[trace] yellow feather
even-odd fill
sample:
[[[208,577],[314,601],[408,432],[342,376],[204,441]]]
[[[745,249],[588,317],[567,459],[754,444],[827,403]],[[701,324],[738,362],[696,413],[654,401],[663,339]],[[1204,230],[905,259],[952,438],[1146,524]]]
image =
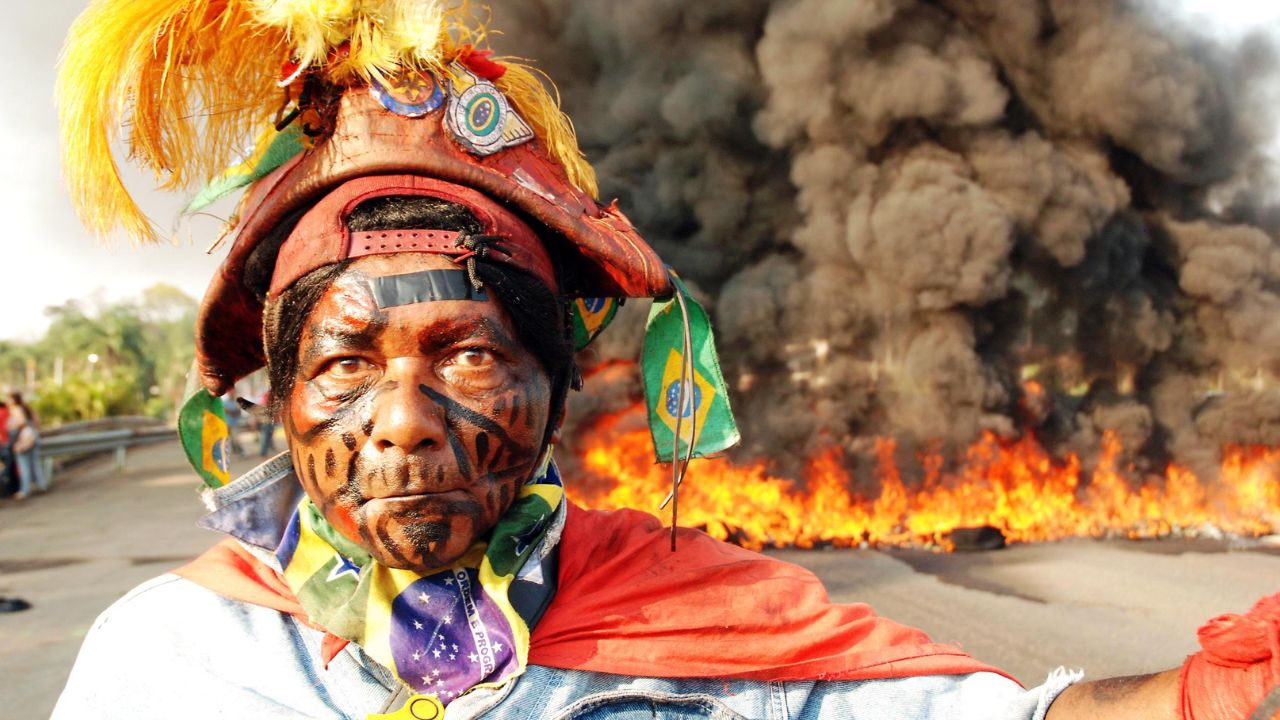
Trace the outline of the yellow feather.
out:
[[[297,60],[307,66],[324,64],[330,49],[339,45],[350,36],[350,21],[356,8],[355,0],[249,0],[256,21],[284,32],[292,46]]]
[[[156,231],[124,188],[112,150],[123,126],[130,128],[124,144],[132,160],[153,171],[163,189],[184,190],[215,177],[278,110],[286,95],[274,84],[283,63],[290,58],[321,70],[328,82],[341,86],[364,84],[407,65],[443,74],[464,45],[484,46],[486,22],[472,18],[468,0],[95,0],[71,28],[62,59],[57,88],[67,181],[78,213],[89,228],[102,236],[120,228],[138,241],[156,240]],[[545,76],[513,59],[499,59],[509,70],[495,83],[505,93],[576,186],[594,196],[597,192],[594,172],[580,151],[572,124],[560,110],[558,95]],[[346,57],[331,63],[332,50],[349,43]]]
[[[388,13],[389,21],[385,30],[391,42],[402,49],[405,54],[416,61],[426,63],[438,63],[445,40],[445,19],[443,10],[437,5],[430,3],[401,1],[392,3]]]
[[[272,81],[285,54],[281,35],[250,21],[241,0],[97,0],[73,23],[63,55],[57,87],[65,170],[72,198],[83,221],[90,229],[104,236],[121,227],[136,240],[156,240],[156,233],[121,182],[112,147],[124,124],[130,128],[124,143],[132,159],[155,173],[163,188],[187,188],[212,176],[225,165],[281,99]]]
[[[599,194],[595,171],[580,150],[572,121],[560,108],[558,91],[551,80],[543,73],[512,58],[493,58],[507,67],[507,71],[494,83],[514,105],[542,141],[549,154],[563,165],[570,182],[579,189],[595,198]]]

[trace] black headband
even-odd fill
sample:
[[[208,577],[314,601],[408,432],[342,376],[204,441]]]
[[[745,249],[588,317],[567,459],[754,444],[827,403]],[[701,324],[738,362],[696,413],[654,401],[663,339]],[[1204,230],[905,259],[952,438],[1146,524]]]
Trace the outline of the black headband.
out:
[[[437,300],[471,300],[484,301],[488,299],[484,291],[475,289],[470,281],[466,272],[460,269],[443,269],[422,271],[405,274],[377,277],[370,280],[368,284],[379,309]]]

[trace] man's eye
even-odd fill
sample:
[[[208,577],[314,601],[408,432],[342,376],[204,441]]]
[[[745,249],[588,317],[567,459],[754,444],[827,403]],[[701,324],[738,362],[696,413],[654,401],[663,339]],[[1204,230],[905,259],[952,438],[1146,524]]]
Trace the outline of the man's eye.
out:
[[[335,378],[349,378],[358,377],[366,374],[373,369],[372,364],[366,360],[356,357],[346,357],[331,361],[325,368],[323,373]]]
[[[492,364],[495,360],[494,355],[488,350],[476,348],[469,348],[460,351],[451,358],[451,364],[465,368],[479,369],[484,368]]]

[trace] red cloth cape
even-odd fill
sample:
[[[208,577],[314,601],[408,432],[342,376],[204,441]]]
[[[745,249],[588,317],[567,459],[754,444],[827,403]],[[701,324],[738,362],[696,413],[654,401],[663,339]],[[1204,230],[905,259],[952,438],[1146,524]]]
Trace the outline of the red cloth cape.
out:
[[[866,604],[831,604],[822,583],[806,569],[720,542],[695,530],[679,530],[678,551],[670,551],[669,530],[654,516],[633,510],[589,511],[570,503],[560,546],[559,586],[554,600],[532,633],[529,664],[643,677],[734,678],[773,681],[828,679],[850,680],[988,671],[1012,676],[981,663],[956,648],[932,643],[924,632],[878,617]],[[312,624],[281,579],[232,539],[215,546],[176,573],[225,596],[288,613]],[[330,658],[345,643],[329,635],[325,642]]]

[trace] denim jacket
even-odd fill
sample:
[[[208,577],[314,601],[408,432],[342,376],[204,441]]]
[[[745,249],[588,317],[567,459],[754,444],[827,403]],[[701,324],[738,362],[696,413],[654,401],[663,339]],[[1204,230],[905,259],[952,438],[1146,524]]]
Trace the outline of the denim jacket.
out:
[[[53,717],[59,720],[174,718],[299,718],[364,720],[368,715],[398,709],[407,695],[395,676],[351,643],[325,666],[321,653],[323,634],[277,611],[227,598],[176,575],[163,575],[137,587],[102,613],[86,638]],[[1057,670],[1040,687],[1028,690],[997,674],[939,675],[880,680],[782,682],[634,677],[530,665],[525,674],[497,689],[477,688],[449,704],[445,717],[506,719],[689,718],[823,720],[830,718],[915,720],[940,719],[1042,720],[1052,700],[1080,675]],[[233,531],[247,545],[266,548],[279,540],[283,512],[299,495],[286,455],[271,460],[241,479],[205,496],[214,511],[201,525]]]

